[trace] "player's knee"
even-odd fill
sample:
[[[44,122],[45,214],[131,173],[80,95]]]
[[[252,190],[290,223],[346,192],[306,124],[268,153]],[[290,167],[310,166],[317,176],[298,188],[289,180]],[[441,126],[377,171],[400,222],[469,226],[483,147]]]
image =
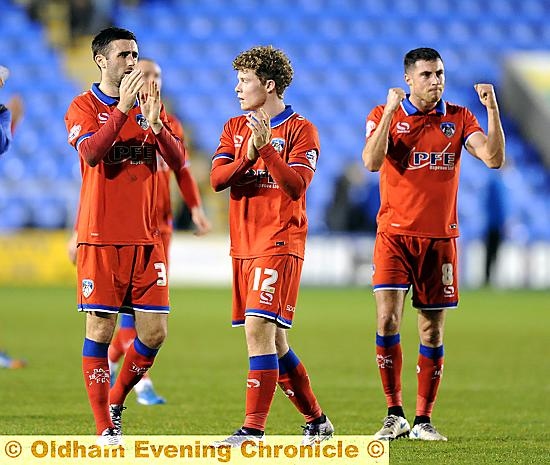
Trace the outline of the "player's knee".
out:
[[[276,338],[275,342],[276,352],[279,358],[283,356],[288,352],[290,348],[286,340],[282,340],[278,338]]]
[[[436,347],[440,346],[443,342],[443,331],[439,328],[429,328],[424,330],[420,336],[421,338],[422,344],[431,347]]]
[[[147,346],[151,348],[155,349],[160,347],[164,341],[167,335],[167,329],[163,327],[157,327],[155,328],[151,328],[145,335],[138,336],[143,343]]]
[[[378,316],[378,328],[385,334],[380,334],[383,335],[390,334],[394,334],[399,331],[399,327],[400,323],[398,315],[391,313],[386,313]]]

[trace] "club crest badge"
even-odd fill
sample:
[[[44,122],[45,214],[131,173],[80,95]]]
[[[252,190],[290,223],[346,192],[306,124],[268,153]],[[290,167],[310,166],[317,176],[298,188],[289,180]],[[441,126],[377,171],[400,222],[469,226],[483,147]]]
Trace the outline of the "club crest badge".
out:
[[[136,116],[136,121],[140,127],[144,130],[146,130],[149,128],[149,124],[147,120],[144,116],[143,114],[139,114],[137,115]]]
[[[81,130],[81,126],[77,124],[72,127],[69,133],[68,140],[70,142],[71,142],[80,134]]]
[[[92,293],[94,289],[94,281],[90,279],[83,279],[82,282],[82,295],[86,298],[88,298]]]
[[[311,168],[315,170],[316,168],[317,161],[318,155],[317,150],[313,149],[306,152],[306,157],[310,164]]]
[[[440,127],[443,133],[449,138],[451,138],[455,133],[455,124],[450,122],[445,122],[440,124]]]
[[[281,138],[273,138],[271,141],[272,146],[273,146],[278,153],[280,153],[283,151],[285,144],[285,140]]]

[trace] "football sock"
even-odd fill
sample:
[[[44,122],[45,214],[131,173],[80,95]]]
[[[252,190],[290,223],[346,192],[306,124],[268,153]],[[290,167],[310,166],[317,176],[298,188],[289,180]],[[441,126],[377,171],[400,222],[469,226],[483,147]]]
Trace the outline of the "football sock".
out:
[[[112,340],[109,349],[108,355],[110,363],[117,363],[120,359],[126,352],[135,339],[137,334],[135,329],[135,325],[133,316],[125,314],[120,315],[120,326]]]
[[[388,408],[402,405],[401,373],[402,369],[402,351],[400,341],[400,334],[388,336],[381,336],[376,333],[376,358],[386,399]]]
[[[242,429],[248,434],[254,436],[261,436],[265,433],[264,432],[263,430],[255,429],[256,428],[243,427]]]
[[[414,421],[413,426],[424,423],[431,423],[431,418],[428,416],[416,416]]]
[[[325,414],[321,414],[318,418],[308,423],[309,424],[317,425],[326,422],[327,418]]]
[[[388,410],[387,414],[388,416],[392,415],[399,416],[405,418],[406,418],[404,411],[402,406],[392,406],[394,407],[389,407]]]
[[[109,344],[96,342],[86,338],[84,340],[82,355],[82,366],[85,384],[89,400],[94,416],[96,427],[96,434],[100,434],[107,428],[114,426],[111,420],[109,412],[109,398],[110,376],[107,355]]]
[[[318,419],[322,416],[322,410],[312,390],[309,378],[306,369],[294,352],[290,349],[285,355],[279,359],[279,369],[278,384],[284,393],[295,406],[300,413],[304,415],[306,422],[310,423]]]
[[[425,416],[430,417],[433,409],[443,369],[444,355],[443,345],[436,348],[427,347],[421,344],[420,347],[417,368],[417,375],[418,385],[416,411],[416,416]]]
[[[248,429],[255,429],[264,432],[267,418],[277,385],[278,371],[278,361],[276,353],[249,357],[249,370],[247,379],[246,402],[246,414],[243,426]]]
[[[133,343],[126,353],[122,367],[117,377],[115,384],[110,392],[110,404],[123,405],[127,395],[153,364],[155,357],[160,349],[153,349],[148,347],[144,344],[136,337]]]

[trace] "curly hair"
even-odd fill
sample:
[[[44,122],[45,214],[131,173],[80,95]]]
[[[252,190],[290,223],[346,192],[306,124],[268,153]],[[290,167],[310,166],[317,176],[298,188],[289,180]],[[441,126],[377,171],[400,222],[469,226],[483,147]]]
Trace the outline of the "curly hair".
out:
[[[292,81],[294,72],[290,60],[282,50],[276,49],[270,45],[268,46],[257,46],[241,53],[234,59],[233,64],[234,69],[238,71],[250,70],[255,72],[263,85],[269,80],[275,81],[275,87],[278,97],[282,98],[285,91]]]

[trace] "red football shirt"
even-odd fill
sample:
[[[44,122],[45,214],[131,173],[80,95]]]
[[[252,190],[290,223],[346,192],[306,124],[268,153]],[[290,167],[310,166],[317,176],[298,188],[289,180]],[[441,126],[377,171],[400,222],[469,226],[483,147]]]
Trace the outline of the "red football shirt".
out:
[[[171,200],[171,191],[170,186],[172,169],[167,164],[162,157],[158,157],[158,184],[157,205],[159,226],[161,233],[172,233],[173,229],[173,214]],[[181,195],[190,210],[195,207],[201,205],[201,199],[197,183],[192,174],[190,168],[190,161],[186,159],[185,165],[179,172],[175,173]],[[172,133],[185,143],[184,129],[180,121],[173,115],[167,114],[170,129]]]
[[[306,203],[305,194],[295,201],[282,191],[270,175],[261,156],[252,166],[230,189],[230,202],[229,215],[231,246],[230,254],[235,258],[251,258],[276,255],[289,254],[303,258],[307,231]],[[272,135],[271,144],[289,166],[300,167],[315,171],[320,147],[317,130],[313,124],[293,111],[289,105],[283,112],[271,119]],[[225,125],[220,139],[220,143],[213,158],[213,167],[246,158],[247,146],[251,131],[246,125],[246,116],[239,116],[229,120]]]
[[[380,188],[381,206],[377,217],[378,231],[412,236],[438,238],[457,237],[459,233],[457,214],[457,198],[461,151],[468,137],[474,133],[483,132],[475,116],[466,108],[441,100],[433,111],[423,114],[406,97],[392,118],[389,134],[388,152],[380,170]],[[367,119],[367,139],[375,132],[383,113],[384,105],[379,105],[372,110]]]
[[[161,241],[157,216],[157,148],[155,136],[142,114],[136,102],[109,152],[97,166],[91,167],[81,158],[82,181],[78,223],[78,243],[134,245],[155,243]],[[71,104],[65,116],[69,143],[78,150],[79,144],[99,130],[102,124],[106,123],[119,101],[106,95],[94,84],[91,89],[76,97]],[[161,120],[165,126],[169,127],[164,109],[161,109]]]

